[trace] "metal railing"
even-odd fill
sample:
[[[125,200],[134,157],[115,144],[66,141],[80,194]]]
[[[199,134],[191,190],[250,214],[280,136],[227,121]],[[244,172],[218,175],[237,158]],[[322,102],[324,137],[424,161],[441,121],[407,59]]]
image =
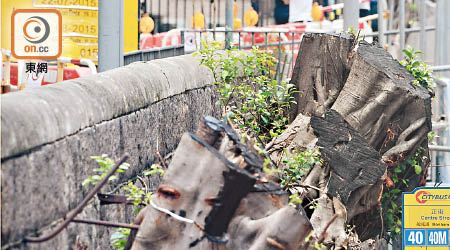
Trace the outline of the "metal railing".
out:
[[[377,36],[379,41],[382,45],[386,44],[391,45],[394,35],[399,35],[399,50],[397,55],[401,55],[401,50],[405,48],[407,44],[408,35],[414,33],[419,33],[419,40],[418,46],[421,51],[425,51],[430,45],[429,32],[434,32],[435,36],[434,42],[435,47],[433,64],[449,64],[448,47],[449,32],[444,32],[447,26],[445,24],[450,22],[448,15],[443,12],[450,8],[449,0],[436,0],[436,3],[425,3],[429,0],[417,0],[417,10],[410,9],[413,8],[406,3],[406,0],[387,0],[378,2],[377,6],[378,10],[378,31],[364,35],[368,37],[373,37]],[[225,4],[226,0],[219,0],[215,1],[216,10],[214,12],[214,4],[209,1],[204,2],[201,0],[178,0],[174,1],[164,0],[147,0],[146,10],[157,17],[154,21],[157,23],[155,32],[160,32],[165,30],[158,30],[158,23],[164,23],[172,28],[179,27],[188,28],[192,26],[191,21],[192,15],[196,12],[200,12],[204,14],[205,18],[205,27],[208,28],[223,26],[225,23]],[[259,3],[259,26],[273,24],[273,1],[254,1]],[[237,0],[237,18],[243,19],[245,12],[251,7],[251,0]],[[427,14],[426,9],[435,6],[436,12],[435,18],[436,24],[426,25]],[[407,13],[415,13],[413,19],[417,19],[420,27],[408,27],[410,24],[406,20],[410,14]],[[385,18],[385,11],[389,14],[389,18]],[[323,9],[325,10],[331,6],[327,6]],[[345,7],[341,3],[340,8]],[[427,54],[433,54],[429,50]],[[444,36],[448,37],[447,41]],[[394,19],[395,16],[399,20]]]
[[[232,38],[231,43],[233,47],[242,50],[248,50],[255,46],[269,50],[273,52],[273,56],[277,59],[276,73],[277,79],[289,79],[293,71],[302,36],[305,33],[300,31],[278,30],[269,30],[259,31],[232,30],[228,31],[222,30],[204,29],[206,30],[185,30],[181,32],[181,40],[185,45],[185,49],[186,53],[191,53],[198,49],[202,48],[201,41],[214,40],[221,41],[226,47],[225,40],[226,34],[232,33]]]
[[[450,65],[441,65],[437,66],[433,66],[429,68],[435,72],[450,71]]]
[[[423,52],[432,44],[427,44],[427,40],[434,42],[434,58],[433,62],[435,65],[446,64],[450,64],[450,56],[449,52],[448,39],[450,39],[450,30],[448,24],[450,22],[450,18],[448,14],[450,11],[450,1],[446,0],[436,0],[436,3],[427,2],[427,0],[418,0],[417,6],[417,10],[413,10],[411,6],[409,6],[409,12],[415,14],[418,19],[419,27],[406,27],[411,25],[406,23],[407,13],[406,5],[406,0],[387,0],[388,6],[384,6],[383,1],[378,1],[378,28],[378,32],[374,32],[370,34],[366,34],[366,36],[378,36],[378,40],[381,45],[391,45],[393,40],[392,35],[399,35],[399,45],[400,51],[406,48],[408,35],[412,33],[419,33],[418,49]],[[435,16],[435,25],[427,26],[427,14],[426,12],[428,4],[430,8],[434,6]],[[389,17],[386,25],[383,25],[385,10],[388,10]],[[394,28],[394,16],[398,14],[398,28]],[[429,35],[426,33],[433,31],[435,35],[434,39],[429,39]]]
[[[450,136],[449,129],[450,105],[449,101],[450,93],[450,79],[446,78],[437,78],[435,91],[436,101],[432,103],[434,112],[432,116],[434,121],[432,127],[436,137],[433,144],[429,144],[429,148],[431,157],[431,167],[428,172],[427,181],[427,186],[433,186],[441,182],[446,183],[450,183],[450,157],[449,153],[450,151],[449,142]],[[450,65],[442,65],[440,66],[435,66],[430,68],[435,72],[441,72],[450,71]]]
[[[184,52],[184,44],[180,45],[170,46],[162,48],[157,48],[145,50],[140,50],[131,52],[124,54],[124,65],[127,65],[134,62],[141,61],[150,61],[156,59],[160,59],[175,56],[182,55],[186,54]]]
[[[150,14],[150,16],[155,20],[155,33],[164,32],[174,28],[192,28],[191,17],[196,13],[203,13],[205,20],[205,28],[211,28],[225,25],[225,10],[226,0],[217,0],[213,2],[208,0],[145,0],[144,2],[143,11]],[[258,8],[259,19],[258,26],[274,24],[273,13],[275,1],[272,0],[268,1],[256,1],[258,6],[253,5]],[[252,5],[251,0],[236,0],[237,10],[237,14],[236,18],[242,19],[242,24],[244,24],[244,14],[249,10]]]

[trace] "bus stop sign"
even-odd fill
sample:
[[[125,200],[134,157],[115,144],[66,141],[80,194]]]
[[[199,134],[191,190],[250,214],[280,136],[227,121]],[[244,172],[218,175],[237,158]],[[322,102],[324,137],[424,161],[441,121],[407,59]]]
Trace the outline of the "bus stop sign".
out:
[[[450,249],[449,239],[450,219],[450,187],[423,187],[417,188],[412,192],[402,194],[402,198],[403,206],[402,221],[403,237],[402,242],[404,250],[433,250]]]

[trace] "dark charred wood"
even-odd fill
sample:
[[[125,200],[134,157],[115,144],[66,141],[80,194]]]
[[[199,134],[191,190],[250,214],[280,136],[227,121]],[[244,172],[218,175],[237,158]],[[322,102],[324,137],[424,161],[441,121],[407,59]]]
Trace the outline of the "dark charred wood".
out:
[[[329,165],[331,169],[328,186],[328,195],[331,197],[339,197],[343,204],[347,206],[351,194],[356,190],[362,187],[375,184],[381,179],[386,170],[386,165],[382,162],[379,154],[367,142],[364,138],[346,122],[340,114],[333,110],[329,110],[325,115],[325,118],[315,117],[311,117],[311,126],[314,130],[314,134],[318,137],[317,146],[319,146],[324,161]]]

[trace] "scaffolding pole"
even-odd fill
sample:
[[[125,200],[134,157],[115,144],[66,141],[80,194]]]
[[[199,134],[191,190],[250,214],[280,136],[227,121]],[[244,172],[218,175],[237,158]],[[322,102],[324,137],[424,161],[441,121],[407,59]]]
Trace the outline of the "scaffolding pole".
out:
[[[228,31],[233,30],[234,22],[233,23],[234,5],[234,0],[226,0],[226,31]],[[225,45],[226,48],[230,48],[232,40],[233,34],[232,32],[226,32],[226,36]]]
[[[360,29],[359,28],[359,0],[344,0],[344,29],[345,31],[352,27],[356,30]]]
[[[99,72],[101,72],[122,66],[124,61],[123,57],[124,43],[124,0],[99,0],[99,7],[98,19],[99,27],[98,43],[99,51]]]

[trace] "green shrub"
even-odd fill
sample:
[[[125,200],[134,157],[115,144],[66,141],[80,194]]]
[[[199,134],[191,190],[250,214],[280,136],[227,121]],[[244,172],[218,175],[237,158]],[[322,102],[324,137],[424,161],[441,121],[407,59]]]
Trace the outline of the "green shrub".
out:
[[[291,95],[296,92],[293,85],[285,81],[277,81],[273,68],[275,67],[276,61],[271,52],[254,47],[249,51],[239,51],[234,48],[224,50],[220,50],[221,46],[220,43],[214,41],[209,43],[203,42],[202,48],[195,53],[200,57],[200,63],[210,68],[213,73],[215,80],[215,84],[218,88],[219,97],[218,104],[223,105],[225,115],[225,119],[229,119],[242,130],[258,137],[262,142],[266,143],[282,133],[286,128],[288,124],[288,117],[287,113],[292,103],[296,103]]]
[[[381,203],[384,229],[384,233],[388,232],[390,233],[388,239],[392,238],[397,240],[401,239],[402,231],[401,232],[402,224],[402,210],[401,206],[397,205],[402,194],[402,190],[404,190],[408,187],[410,180],[406,176],[408,168],[413,168],[415,174],[420,175],[422,172],[422,166],[426,165],[427,156],[421,156],[424,151],[424,147],[419,147],[415,153],[409,156],[398,164],[392,167],[392,169],[389,173],[388,179],[391,183],[386,186],[381,198]]]
[[[296,151],[288,154],[285,148],[286,158],[283,162],[286,167],[282,170],[281,187],[288,189],[295,187],[296,183],[300,184],[303,176],[315,165],[322,165],[320,157],[320,153],[318,149],[313,150],[307,149],[302,152]]]

